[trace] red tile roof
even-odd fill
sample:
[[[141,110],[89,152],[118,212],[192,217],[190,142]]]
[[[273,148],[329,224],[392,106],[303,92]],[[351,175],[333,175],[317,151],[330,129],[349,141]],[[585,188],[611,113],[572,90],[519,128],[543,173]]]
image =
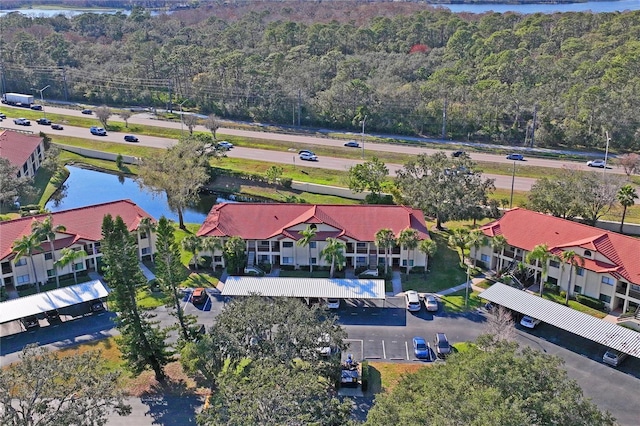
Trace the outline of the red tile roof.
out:
[[[640,239],[626,236],[613,232],[544,214],[519,208],[515,208],[505,212],[501,218],[482,227],[482,231],[488,236],[503,235],[506,239],[509,245],[530,251],[537,245],[546,243],[552,253],[559,254],[569,247],[579,247],[589,250],[598,252],[607,258],[610,262],[605,262],[585,259],[584,268],[598,272],[608,272],[623,278],[634,284],[640,284]]]
[[[21,169],[24,164],[29,158],[31,154],[35,151],[37,146],[41,143],[42,139],[40,136],[26,134],[8,130],[0,132],[0,157],[7,158],[12,165]]]
[[[213,207],[198,232],[198,236],[218,236],[222,237],[239,236],[246,240],[264,240],[280,236],[296,239],[301,238],[297,231],[288,231],[291,227],[301,224],[316,224],[323,223],[336,228],[339,232],[330,232],[331,236],[349,238],[359,241],[375,241],[375,233],[384,228],[391,228],[397,237],[403,229],[412,228],[419,232],[419,239],[428,239],[429,236],[422,211],[403,206],[383,205],[320,205],[264,203],[223,203]],[[315,240],[323,240],[327,237],[325,233],[317,234]]]
[[[122,200],[51,213],[54,226],[59,225],[65,226],[68,237],[56,240],[54,246],[58,249],[71,245],[79,240],[98,241],[102,239],[102,223],[104,215],[111,214],[114,218],[120,215],[130,231],[137,229],[142,218],[151,216],[130,200]],[[31,234],[31,223],[37,220],[41,221],[46,218],[48,214],[26,217],[9,221],[0,221],[0,260],[4,260],[12,255],[12,245],[20,237]],[[67,245],[61,245],[64,240]],[[47,248],[46,244],[42,247]]]

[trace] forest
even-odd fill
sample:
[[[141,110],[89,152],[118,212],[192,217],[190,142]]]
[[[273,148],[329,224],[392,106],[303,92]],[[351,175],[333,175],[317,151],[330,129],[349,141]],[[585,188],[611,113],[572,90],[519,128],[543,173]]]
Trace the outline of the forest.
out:
[[[620,153],[640,150],[640,124],[637,118],[640,95],[640,13],[489,14],[454,14],[447,10],[415,3],[375,2],[335,2],[331,9],[314,2],[263,2],[250,4],[209,2],[197,8],[158,14],[137,6],[130,13],[65,15],[31,18],[14,12],[0,18],[0,81],[3,92],[32,93],[39,97],[38,89],[49,85],[44,98],[120,106],[149,106],[172,109],[183,103],[184,110],[259,122],[359,131],[366,116],[366,131],[518,145],[604,149],[607,131],[611,138],[610,147]]]

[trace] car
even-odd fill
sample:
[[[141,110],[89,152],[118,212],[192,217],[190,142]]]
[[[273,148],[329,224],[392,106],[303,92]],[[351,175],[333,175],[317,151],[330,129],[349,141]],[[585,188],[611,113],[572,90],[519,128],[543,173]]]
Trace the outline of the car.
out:
[[[421,307],[419,296],[417,292],[413,290],[409,290],[405,292],[405,295],[407,310],[411,312],[415,312],[420,311]]]
[[[7,114],[1,113],[0,114],[0,119],[5,119],[7,118],[6,115]]]
[[[36,120],[37,123],[41,125],[51,125],[51,121],[49,119],[45,118],[40,118]]]
[[[34,104],[33,106],[32,104],[30,108],[33,110],[35,110],[39,111],[43,110],[43,109],[42,105],[38,105]]]
[[[90,311],[93,312],[101,312],[105,310],[105,308],[104,303],[100,300],[96,300],[90,303]]]
[[[445,357],[451,353],[451,346],[449,342],[445,333],[436,333],[435,340],[434,340],[436,352],[439,357]]]
[[[315,155],[314,151],[308,150],[303,149],[298,152],[299,155],[302,155],[303,153],[312,154],[310,155]]]
[[[459,150],[452,153],[453,158],[454,157],[459,157],[465,154],[465,151]]]
[[[593,167],[604,168],[606,167],[606,163],[605,160],[599,159],[595,160],[591,160],[586,163],[588,167]]]
[[[208,296],[204,288],[197,288],[193,291],[192,296],[192,303],[195,304],[200,304],[205,302]]]
[[[506,159],[513,160],[524,161],[524,156],[521,154],[513,153],[506,155]]]
[[[413,343],[414,355],[419,359],[424,359],[430,357],[430,352],[426,342],[424,338],[420,337],[413,337]]]
[[[234,146],[233,144],[227,141],[220,141],[219,143],[218,141],[217,147],[219,148],[228,149],[226,150],[233,148]]]
[[[90,109],[84,109],[80,112],[83,114],[88,115],[92,115],[93,113],[94,112]]]
[[[92,126],[90,129],[91,134],[101,136],[106,136],[107,134],[106,130],[105,129],[100,127]]]
[[[300,154],[300,160],[311,161],[317,161],[318,159],[316,155],[315,154],[308,153],[304,153]]]
[[[339,309],[340,305],[340,299],[332,298],[328,298],[327,301],[327,308],[330,309]]]
[[[532,329],[536,327],[541,321],[532,317],[528,316],[524,316],[520,321],[520,325],[524,326],[524,327]]]
[[[317,339],[319,345],[316,349],[323,358],[328,358],[341,353],[340,348],[335,345],[331,343],[331,337],[328,333],[324,333]]]
[[[438,303],[436,299],[433,295],[429,294],[424,296],[424,301],[425,307],[428,312],[437,312],[439,308]]]
[[[51,128],[55,130],[62,130],[64,129],[62,125],[58,124],[51,124]]]
[[[139,140],[136,136],[132,135],[125,135],[124,138],[125,141],[130,142],[138,142]]]
[[[353,147],[357,148],[360,147],[360,146],[358,142],[354,140],[352,140],[345,143],[344,144],[345,147]]]
[[[605,353],[603,357],[603,362],[607,364],[615,367],[621,364],[628,355],[629,354],[612,349],[608,349]]]
[[[45,316],[50,324],[60,322],[60,316],[58,311],[56,310],[50,310],[45,313]]]
[[[30,121],[24,118],[16,118],[18,119],[14,119],[14,124],[18,125],[29,126],[31,125]]]
[[[21,319],[21,321],[25,328],[26,329],[28,330],[32,328],[36,328],[40,326],[38,318],[34,315],[32,315]]]

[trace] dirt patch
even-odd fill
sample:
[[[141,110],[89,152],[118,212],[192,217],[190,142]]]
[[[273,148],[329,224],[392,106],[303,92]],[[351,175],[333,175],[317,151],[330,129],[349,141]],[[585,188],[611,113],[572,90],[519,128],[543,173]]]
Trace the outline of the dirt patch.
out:
[[[137,377],[130,379],[126,386],[126,391],[129,395],[138,397],[143,396],[166,394],[178,396],[187,395],[205,395],[209,392],[206,389],[197,387],[195,381],[187,376],[184,372],[179,362],[174,362],[167,365],[164,370],[167,377],[166,383],[162,384],[155,380],[154,372],[146,371]]]

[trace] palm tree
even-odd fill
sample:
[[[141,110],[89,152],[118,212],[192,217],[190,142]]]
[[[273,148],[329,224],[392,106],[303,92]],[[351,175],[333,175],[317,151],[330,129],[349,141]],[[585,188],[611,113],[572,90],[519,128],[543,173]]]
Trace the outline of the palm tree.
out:
[[[143,217],[140,221],[138,228],[139,229],[146,234],[149,243],[149,247],[151,259],[152,264],[154,261],[153,244],[152,237],[152,233],[156,228],[156,224],[151,217]]]
[[[321,254],[326,262],[331,264],[330,271],[330,278],[334,278],[335,267],[337,266],[338,270],[342,270],[344,265],[345,261],[344,251],[346,247],[345,243],[334,238],[330,237],[326,239],[326,246],[322,249]]]
[[[542,297],[547,274],[548,270],[548,261],[555,257],[549,250],[547,244],[540,244],[535,246],[533,250],[526,255],[526,261],[529,263],[539,262],[542,272],[541,277],[539,294]]]
[[[409,274],[412,266],[410,261],[413,260],[410,255],[417,247],[419,243],[419,237],[418,233],[415,229],[409,228],[401,231],[398,240],[398,244],[405,246],[408,252],[407,257],[407,274]]]
[[[481,230],[475,230],[468,234],[467,243],[469,246],[474,248],[473,261],[473,267],[476,268],[477,256],[477,252],[481,246],[487,245],[487,238]]]
[[[218,237],[207,236],[202,239],[201,246],[202,250],[211,253],[211,268],[214,269],[214,264],[213,266],[214,261],[215,251],[218,250],[223,251],[224,245],[222,239]],[[224,268],[224,262],[223,265]]]
[[[495,253],[499,254],[498,255],[499,264],[498,271],[502,270],[502,265],[503,261],[502,256],[503,251],[508,244],[505,236],[500,234],[491,238],[491,246]]]
[[[449,237],[449,244],[455,247],[460,250],[461,265],[465,265],[465,250],[468,246],[468,232],[463,229],[455,229]]]
[[[56,233],[66,232],[66,227],[62,225],[54,225],[52,215],[50,215],[41,222],[37,221],[32,222],[31,226],[32,232],[36,234],[41,241],[48,240],[54,266],[53,270],[56,281],[56,287],[59,288],[59,279],[57,271],[56,260],[54,244]]]
[[[633,186],[627,184],[623,186],[618,190],[617,195],[617,199],[619,203],[623,206],[623,212],[621,220],[619,232],[622,233],[625,218],[628,207],[634,205],[634,200],[638,198],[638,194]]]
[[[299,232],[302,238],[301,238],[295,243],[299,246],[304,247],[308,247],[308,258],[310,270],[311,275],[313,271],[313,266],[311,260],[311,245],[310,247],[312,241],[315,237],[317,233],[317,228],[308,225],[305,229]]]
[[[183,249],[188,252],[192,254],[192,259],[194,263],[194,269],[197,270],[198,268],[199,257],[199,253],[202,248],[202,239],[194,234],[190,234],[183,239],[181,243]]]
[[[74,266],[77,260],[83,259],[87,254],[84,249],[76,250],[69,247],[66,247],[61,250],[61,258],[55,263],[56,267],[63,268],[70,264],[72,265],[72,270],[74,277],[74,281],[77,285],[77,274],[76,270]]]
[[[434,240],[428,239],[424,239],[426,240],[421,240],[418,246],[418,250],[425,255],[425,268],[424,266],[425,276],[427,270],[429,257],[434,256],[437,251],[437,244]]]
[[[388,272],[389,256],[389,252],[397,243],[395,235],[391,229],[385,228],[376,232],[375,237],[375,243],[378,248],[383,248],[385,252],[385,276]]]
[[[560,258],[564,263],[568,263],[570,266],[566,296],[565,304],[568,305],[569,297],[571,293],[571,283],[574,267],[583,266],[584,264],[584,258],[576,253],[572,250],[562,252]]]
[[[32,234],[23,236],[13,243],[12,250],[16,255],[14,261],[15,263],[24,256],[28,256],[34,276],[37,292],[40,293],[40,287],[35,266],[33,259],[33,255],[36,250],[43,250],[40,244],[41,240],[37,234],[33,233]]]

